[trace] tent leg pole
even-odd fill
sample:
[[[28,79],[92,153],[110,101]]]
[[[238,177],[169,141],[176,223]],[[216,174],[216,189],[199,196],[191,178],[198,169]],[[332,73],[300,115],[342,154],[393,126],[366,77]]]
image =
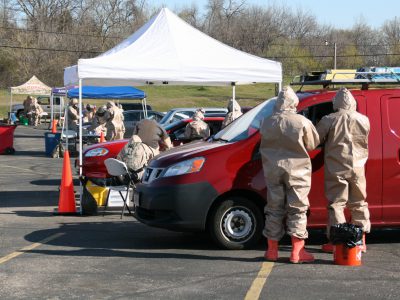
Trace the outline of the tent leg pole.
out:
[[[79,178],[83,177],[82,176],[83,153],[82,130],[82,83],[82,79],[79,79]],[[83,189],[81,180],[79,180],[80,184],[79,194],[80,200],[79,204],[80,208],[80,213],[82,216],[83,211],[82,210],[82,191]]]
[[[232,99],[235,100],[237,99],[235,99],[236,97],[236,92],[235,87],[236,89],[235,83],[232,83]]]

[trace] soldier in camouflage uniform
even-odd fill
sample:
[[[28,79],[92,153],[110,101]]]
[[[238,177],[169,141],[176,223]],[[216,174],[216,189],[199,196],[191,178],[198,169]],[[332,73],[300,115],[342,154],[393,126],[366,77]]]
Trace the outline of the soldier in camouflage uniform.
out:
[[[228,124],[242,115],[241,108],[237,101],[233,99],[230,99],[228,105],[228,112],[222,124],[222,128],[226,127]]]
[[[193,116],[193,120],[192,122],[187,124],[185,130],[185,138],[190,140],[205,139],[209,137],[210,135],[210,129],[208,125],[208,124],[203,121],[204,117],[203,113],[202,112],[200,108],[199,110],[197,110]]]

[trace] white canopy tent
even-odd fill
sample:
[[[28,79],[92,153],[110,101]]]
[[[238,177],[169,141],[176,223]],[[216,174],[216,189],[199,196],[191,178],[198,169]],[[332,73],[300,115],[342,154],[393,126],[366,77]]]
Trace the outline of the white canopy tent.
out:
[[[66,68],[64,72],[64,86],[78,85],[80,90],[79,97],[79,106],[81,110],[82,95],[81,95],[82,85],[105,86],[116,86],[131,85],[135,86],[151,84],[188,85],[233,85],[233,98],[235,98],[235,85],[239,84],[262,83],[275,83],[281,86],[282,80],[282,68],[281,63],[259,57],[237,50],[210,37],[185,22],[168,9],[164,8],[132,35],[113,48],[97,57],[89,59],[79,59],[77,65]],[[82,175],[82,143],[80,139],[79,157],[80,167],[80,175]],[[80,125],[78,136],[82,137],[82,130]]]
[[[19,86],[13,87],[10,88],[10,113],[12,110],[12,104],[13,100],[12,95],[14,94],[35,95],[50,95],[51,93],[51,87],[48,86],[41,81],[34,75],[28,81],[23,84]]]

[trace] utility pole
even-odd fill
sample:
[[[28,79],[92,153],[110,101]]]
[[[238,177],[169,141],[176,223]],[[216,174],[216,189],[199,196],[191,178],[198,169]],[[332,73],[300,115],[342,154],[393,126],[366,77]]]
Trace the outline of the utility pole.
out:
[[[335,41],[334,46],[334,69],[337,69],[337,45]]]
[[[333,59],[334,61],[333,60],[334,64],[334,69],[338,68],[337,67],[337,43],[335,42],[333,43],[334,47],[334,55]],[[325,46],[331,45],[330,44],[326,39],[325,41]]]

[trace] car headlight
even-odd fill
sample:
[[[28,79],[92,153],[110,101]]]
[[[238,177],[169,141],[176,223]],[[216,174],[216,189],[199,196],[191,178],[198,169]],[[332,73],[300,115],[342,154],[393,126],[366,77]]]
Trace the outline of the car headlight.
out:
[[[205,161],[205,158],[201,157],[197,157],[184,161],[180,162],[171,166],[167,168],[163,175],[163,177],[177,176],[178,175],[193,173],[198,172],[200,171]]]
[[[90,150],[85,153],[84,156],[87,157],[93,157],[104,156],[108,154],[109,150],[105,148],[97,148]]]

